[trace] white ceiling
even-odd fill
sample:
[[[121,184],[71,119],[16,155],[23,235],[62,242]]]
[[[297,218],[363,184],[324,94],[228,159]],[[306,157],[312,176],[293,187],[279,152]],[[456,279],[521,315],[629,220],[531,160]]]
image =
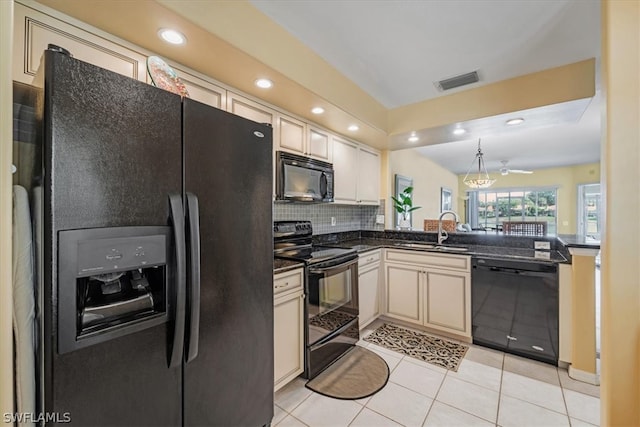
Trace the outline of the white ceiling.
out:
[[[252,4],[293,35],[388,108],[398,107],[490,83],[583,60],[600,57],[600,0],[594,0],[353,0],[331,1],[249,0]],[[600,97],[596,97],[583,116],[568,123],[539,127],[529,125],[502,135],[484,135],[482,141],[488,168],[498,170],[501,160],[509,160],[509,167],[515,169],[533,169],[599,161],[600,154]],[[421,152],[455,173],[465,173],[477,145],[477,140],[458,141],[421,148]],[[442,93],[435,88],[433,82],[475,70],[480,74],[480,82]]]
[[[540,169],[597,162],[600,157],[600,119],[601,95],[599,91],[592,100],[587,100],[586,111],[583,102],[575,102],[574,110],[580,113],[579,121],[573,121],[567,114],[567,108],[557,112],[560,123],[520,131],[517,126],[510,131],[481,137],[481,147],[486,168],[490,172],[498,172],[502,166],[501,160],[507,160],[509,169]],[[464,174],[468,171],[477,150],[478,140],[461,137],[459,141],[431,145],[417,148],[418,152],[456,174]],[[568,120],[562,120],[565,116]]]

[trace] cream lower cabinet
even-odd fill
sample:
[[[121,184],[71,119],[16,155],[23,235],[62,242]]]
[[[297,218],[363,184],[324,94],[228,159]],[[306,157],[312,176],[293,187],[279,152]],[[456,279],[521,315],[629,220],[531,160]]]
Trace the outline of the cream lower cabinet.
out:
[[[379,316],[380,312],[380,260],[381,250],[375,250],[359,254],[358,271],[359,271],[358,286],[359,310],[359,327],[361,330]]]
[[[424,325],[433,328],[470,337],[470,316],[471,312],[470,301],[470,274],[466,273],[443,270],[428,269],[424,273]]]
[[[444,254],[423,253],[415,251],[386,250],[385,268],[386,274],[386,293],[385,316],[420,325],[466,338],[471,338],[471,300],[470,277],[470,257]]]
[[[303,269],[297,269],[276,275],[274,279],[274,390],[276,391],[304,372],[304,316]]]
[[[385,264],[386,272],[386,307],[385,314],[390,317],[414,323],[423,324],[423,286],[422,281],[423,269],[419,267],[407,265],[403,265]]]

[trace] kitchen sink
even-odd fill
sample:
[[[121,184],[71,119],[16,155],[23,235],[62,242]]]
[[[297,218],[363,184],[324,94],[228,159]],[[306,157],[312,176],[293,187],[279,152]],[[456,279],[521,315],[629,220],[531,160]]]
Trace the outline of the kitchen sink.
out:
[[[470,250],[469,249],[464,247],[450,246],[445,246],[439,245],[434,247],[434,249],[436,249],[448,251],[458,251],[462,252]]]
[[[468,248],[456,246],[435,245],[431,244],[411,243],[402,243],[398,246],[409,248],[424,249],[440,250],[447,251],[459,251],[461,252],[468,251]]]
[[[408,243],[401,243],[400,246],[409,248],[426,249],[434,249],[437,247],[434,245],[428,244]]]

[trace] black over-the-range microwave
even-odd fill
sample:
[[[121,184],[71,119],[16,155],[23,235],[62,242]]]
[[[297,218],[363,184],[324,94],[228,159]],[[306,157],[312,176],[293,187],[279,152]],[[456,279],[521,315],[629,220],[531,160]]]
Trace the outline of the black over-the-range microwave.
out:
[[[296,155],[281,151],[277,151],[276,156],[276,200],[283,201],[316,202],[334,202],[334,172],[332,164],[302,156]]]

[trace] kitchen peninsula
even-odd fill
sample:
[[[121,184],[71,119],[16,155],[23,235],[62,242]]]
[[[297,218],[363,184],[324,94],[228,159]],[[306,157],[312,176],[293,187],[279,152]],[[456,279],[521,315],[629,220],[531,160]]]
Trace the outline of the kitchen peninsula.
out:
[[[469,289],[463,281],[459,282],[458,296],[463,299],[454,303],[454,299],[445,302],[453,312],[458,312],[468,304],[471,311],[471,304],[468,300],[473,293],[474,285],[471,266],[473,261],[481,258],[496,261],[516,261],[537,266],[557,268],[557,293],[556,297],[557,328],[559,337],[557,365],[569,368],[571,377],[597,385],[595,345],[595,315],[592,302],[595,291],[593,286],[595,269],[594,258],[599,250],[599,244],[577,235],[548,236],[544,237],[504,235],[500,233],[486,232],[451,233],[443,245],[437,245],[437,234],[432,232],[387,230],[383,231],[362,230],[348,232],[314,235],[314,243],[356,249],[363,259],[371,253],[382,252],[379,256],[382,261],[379,272],[377,298],[371,311],[379,313],[382,318],[389,317],[396,322],[408,319],[389,315],[389,281],[395,270],[388,271],[387,267],[395,262],[416,259],[420,260],[421,254],[430,255],[429,262],[440,259],[465,259],[466,264],[460,264],[462,274],[468,274]],[[451,328],[437,329],[437,333],[468,341],[473,340],[474,330],[469,324],[457,330]],[[425,285],[417,282],[424,279],[419,278],[414,281],[416,299],[424,298]],[[535,242],[547,242],[549,250],[535,250]],[[418,307],[414,317],[419,320],[424,318],[424,307]],[[581,334],[572,334],[573,325],[580,325]],[[426,264],[420,264],[417,274],[424,274]],[[443,268],[450,275],[453,263]],[[389,259],[387,253],[394,253],[395,259]],[[423,320],[408,323],[414,327]],[[443,270],[442,264],[435,269]],[[361,290],[361,294],[366,294],[367,290]]]
[[[363,230],[353,232],[333,233],[314,236],[315,242],[327,245],[334,245],[356,249],[359,253],[374,249],[387,247],[447,253],[456,253],[474,256],[487,256],[547,261],[563,263],[570,263],[569,244],[565,244],[563,240],[555,237],[514,236],[491,232],[481,232],[451,233],[443,245],[437,245],[437,233],[417,231],[398,231],[394,230],[376,231]],[[534,241],[543,241],[549,243],[549,250],[534,250]],[[425,245],[432,245],[431,249]]]

